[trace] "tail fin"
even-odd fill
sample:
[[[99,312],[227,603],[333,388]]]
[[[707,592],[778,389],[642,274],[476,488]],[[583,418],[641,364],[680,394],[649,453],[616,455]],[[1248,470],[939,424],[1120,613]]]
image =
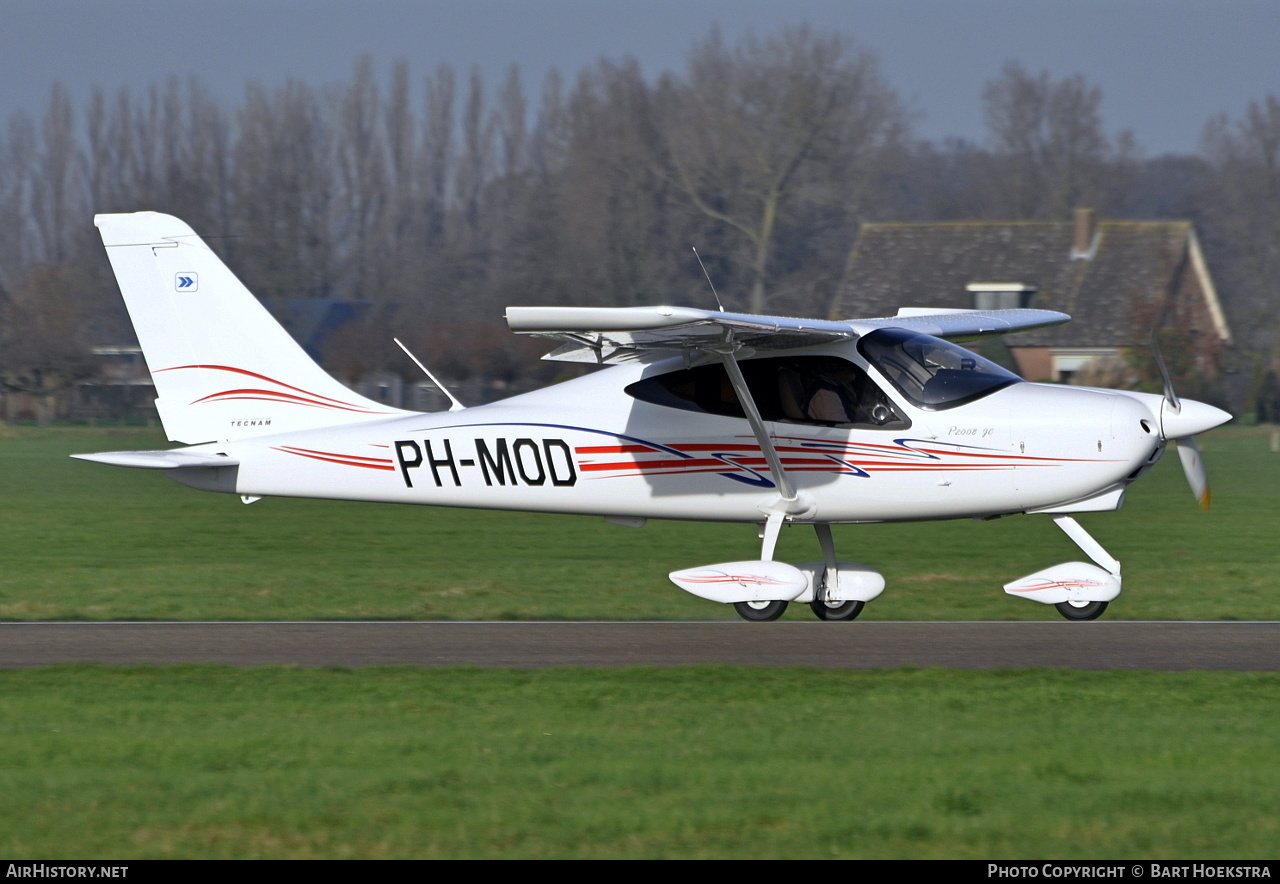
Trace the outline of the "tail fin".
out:
[[[159,395],[156,404],[169,439],[191,444],[367,421],[407,413],[361,397],[334,380],[314,362],[186,223],[172,216],[152,212],[96,215],[95,219]]]

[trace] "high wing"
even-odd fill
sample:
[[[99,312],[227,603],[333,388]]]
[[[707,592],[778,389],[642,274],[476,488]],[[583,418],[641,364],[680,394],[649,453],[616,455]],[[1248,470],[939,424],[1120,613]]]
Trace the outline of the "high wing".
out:
[[[776,349],[794,348],[856,337],[857,333],[847,322],[802,319],[711,311],[686,307],[650,306],[621,308],[535,307],[507,307],[506,318],[512,332],[564,339],[567,343],[544,358],[560,361],[606,363],[665,357],[676,351],[716,348],[731,345]]]
[[[880,327],[898,327],[946,338],[974,338],[1061,324],[1071,318],[1057,311],[1021,309],[987,311],[905,308],[895,317],[852,320],[821,320],[723,312],[683,307],[649,306],[622,308],[539,307],[507,307],[506,318],[512,332],[562,339],[567,343],[543,358],[557,361],[607,363],[654,359],[692,350],[785,350],[856,338]]]
[[[1070,315],[1056,311],[1031,309],[1013,309],[982,311],[976,310],[944,310],[924,308],[902,308],[896,316],[887,318],[852,320],[848,323],[861,335],[878,328],[893,327],[906,329],[946,339],[967,340],[1058,325],[1070,321]]]

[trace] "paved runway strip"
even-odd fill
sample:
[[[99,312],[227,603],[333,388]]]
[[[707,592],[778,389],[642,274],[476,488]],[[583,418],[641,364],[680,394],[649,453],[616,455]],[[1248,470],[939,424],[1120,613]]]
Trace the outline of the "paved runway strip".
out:
[[[0,623],[0,668],[16,668],[76,662],[111,664],[219,663],[246,666],[263,665],[333,666],[404,665],[427,666],[473,665],[521,668],[557,666],[668,666],[710,663],[745,665],[861,669],[905,666],[964,668],[1061,667],[1081,669],[1224,670],[1280,670],[1280,622],[1172,622],[1104,621],[1088,623],[1028,622],[702,623],[692,622],[408,622]]]

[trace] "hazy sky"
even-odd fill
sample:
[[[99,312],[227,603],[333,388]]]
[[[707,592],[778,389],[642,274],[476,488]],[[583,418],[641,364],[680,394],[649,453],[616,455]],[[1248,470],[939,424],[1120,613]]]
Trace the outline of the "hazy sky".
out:
[[[557,67],[568,77],[601,57],[634,56],[648,75],[682,67],[690,46],[716,22],[730,41],[750,30],[761,36],[787,25],[807,22],[817,30],[837,30],[878,54],[886,78],[917,113],[917,133],[926,138],[982,138],[981,87],[1010,59],[1061,78],[1078,72],[1103,89],[1103,110],[1108,130],[1130,127],[1147,155],[1196,151],[1204,123],[1219,112],[1237,119],[1250,101],[1280,93],[1280,0],[716,0],[216,0],[0,0],[0,124],[16,110],[40,111],[55,80],[68,85],[81,108],[93,85],[140,89],[174,74],[196,76],[229,107],[238,104],[248,79],[275,86],[291,76],[319,86],[346,80],[359,53],[371,53],[384,80],[395,58],[408,59],[415,80],[446,61],[462,72],[477,64],[492,85],[512,61],[521,64],[530,95],[535,97],[547,68]]]

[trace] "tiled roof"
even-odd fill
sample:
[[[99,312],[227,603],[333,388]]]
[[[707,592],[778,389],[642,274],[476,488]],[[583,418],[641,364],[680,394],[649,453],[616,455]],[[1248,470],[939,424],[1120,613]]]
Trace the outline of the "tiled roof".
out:
[[[1124,346],[1145,342],[1150,325],[1183,272],[1193,272],[1189,260],[1190,221],[1133,222],[1099,220],[1090,259],[1072,258],[1074,230],[1072,223],[1016,222],[891,223],[864,224],[851,258],[835,312],[844,317],[892,316],[902,306],[965,308],[974,306],[966,286],[972,283],[1021,283],[1038,289],[1030,306],[1061,311],[1074,317],[1067,325],[1009,337],[1009,344],[1027,346]]]

